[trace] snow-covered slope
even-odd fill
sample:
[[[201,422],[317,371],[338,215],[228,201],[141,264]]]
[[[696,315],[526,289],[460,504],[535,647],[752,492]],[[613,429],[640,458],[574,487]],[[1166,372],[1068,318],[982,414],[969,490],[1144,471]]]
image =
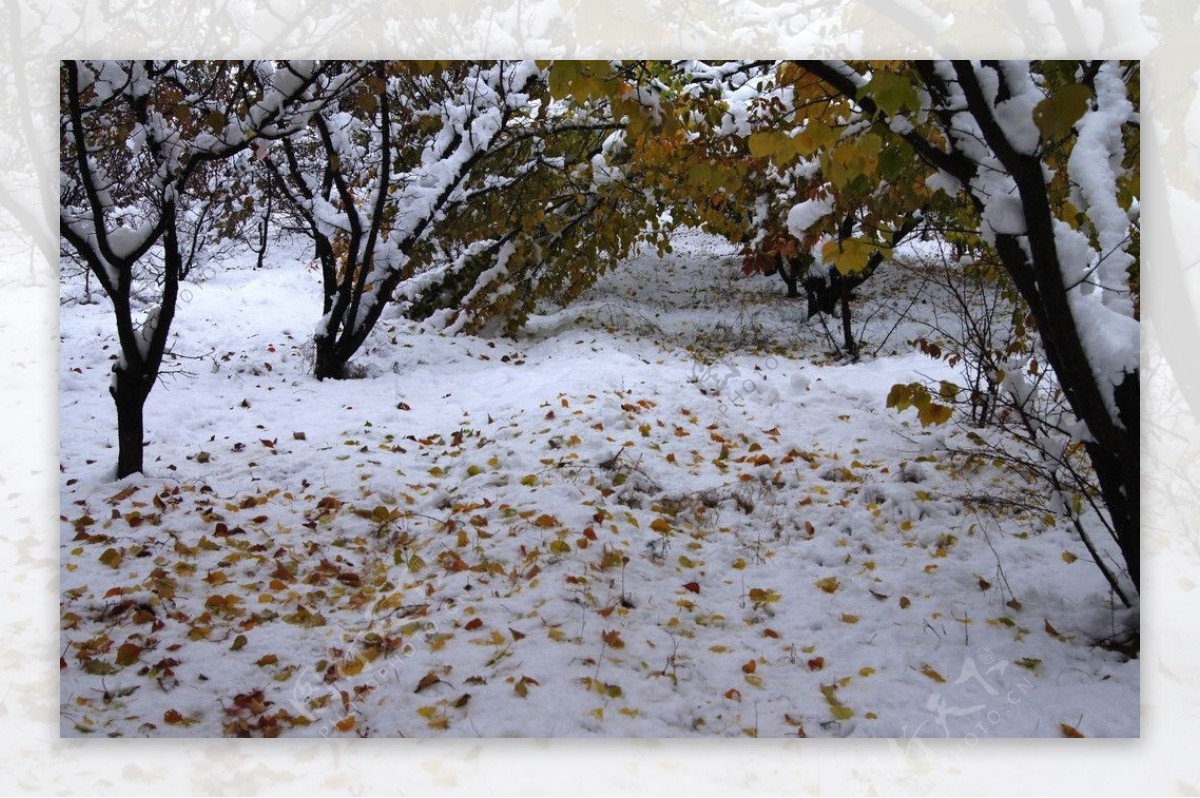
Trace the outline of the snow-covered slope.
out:
[[[669,257],[637,256],[607,276],[576,305],[535,318],[520,340],[436,336],[397,319],[378,331],[359,360],[361,379],[319,383],[310,377],[309,338],[319,314],[319,280],[297,247],[276,246],[268,269],[224,271],[188,289],[176,320],[178,356],[147,404],[147,474],[113,482],[115,419],[106,390],[115,341],[103,305],[67,304],[62,311],[62,730],[65,735],[678,736],[1061,737],[1064,724],[1087,736],[1137,736],[1139,662],[1093,644],[1135,625],[1135,614],[1114,608],[1102,576],[1067,530],[1034,519],[977,514],[963,496],[1028,489],[992,466],[965,471],[944,455],[956,434],[884,407],[891,384],[945,375],[944,366],[910,351],[917,327],[897,319],[909,275],[897,269],[862,286],[868,361],[840,366],[827,357],[828,337],[770,277],[742,278],[727,243],[686,232]]]

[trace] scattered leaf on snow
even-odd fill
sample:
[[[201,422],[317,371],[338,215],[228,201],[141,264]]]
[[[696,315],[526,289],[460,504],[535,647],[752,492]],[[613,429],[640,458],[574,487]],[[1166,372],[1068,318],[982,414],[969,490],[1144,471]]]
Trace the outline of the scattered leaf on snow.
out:
[[[432,671],[430,671],[420,680],[414,692],[419,693],[435,684],[443,681]]]
[[[772,589],[751,588],[748,593],[749,598],[754,605],[760,607],[779,601],[781,597],[779,593]]]
[[[854,716],[854,710],[846,706],[842,703],[837,695],[838,684],[834,683],[835,684],[821,685],[820,689],[828,704],[832,715],[837,720],[842,721],[847,720]]]
[[[131,665],[138,660],[143,649],[142,647],[130,642],[126,642],[119,647],[116,654],[116,661],[118,665],[125,666]]]
[[[528,696],[529,686],[532,685],[537,686],[539,682],[527,676],[522,675],[514,684],[514,691],[520,697],[525,698]]]
[[[939,683],[944,683],[946,680],[940,673],[927,664],[923,664],[920,670],[920,672],[928,678]]]
[[[624,648],[625,643],[618,631],[614,630],[610,630],[602,633],[602,639],[607,646],[616,649]]]
[[[1070,738],[1085,738],[1085,735],[1080,732],[1075,727],[1065,723],[1060,723],[1059,726],[1060,731],[1063,737]]]
[[[825,592],[831,594],[835,593],[841,586],[839,581],[834,575],[817,580],[815,583],[816,587]]]

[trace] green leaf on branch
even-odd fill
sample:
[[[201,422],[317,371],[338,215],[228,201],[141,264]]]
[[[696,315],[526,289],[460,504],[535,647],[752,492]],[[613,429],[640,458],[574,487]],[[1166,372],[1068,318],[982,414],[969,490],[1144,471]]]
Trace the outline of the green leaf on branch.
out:
[[[905,110],[918,110],[921,105],[916,87],[910,79],[900,74],[883,71],[879,71],[874,73],[866,89],[880,110],[890,116],[897,114]]]
[[[1087,110],[1092,94],[1091,88],[1081,84],[1071,84],[1058,89],[1055,93],[1038,103],[1032,112],[1033,119],[1044,139],[1053,139],[1066,135]]]
[[[862,193],[870,190],[877,182],[876,177],[879,170],[879,157],[883,147],[883,138],[875,133],[866,133],[852,138],[840,140],[834,145],[822,150],[821,161],[822,172],[835,187],[842,191]]]
[[[863,271],[868,266],[872,256],[880,252],[886,257],[888,253],[887,249],[865,239],[855,238],[851,238],[838,241],[830,241],[823,246],[821,256],[824,262],[832,264],[843,276]]]
[[[888,146],[882,150],[879,156],[880,175],[889,182],[895,181],[914,161],[915,154],[911,147],[906,142],[890,142]]]
[[[813,155],[817,150],[833,141],[836,137],[828,127],[818,122],[810,122],[804,130],[793,136],[784,131],[776,130],[766,130],[752,133],[747,141],[751,156],[770,158],[777,166],[786,167],[799,156],[807,157]]]
[[[569,95],[580,101],[607,96],[615,84],[610,87],[606,82],[612,77],[612,68],[608,61],[589,61],[557,60],[549,68],[549,86],[551,94],[558,99]]]

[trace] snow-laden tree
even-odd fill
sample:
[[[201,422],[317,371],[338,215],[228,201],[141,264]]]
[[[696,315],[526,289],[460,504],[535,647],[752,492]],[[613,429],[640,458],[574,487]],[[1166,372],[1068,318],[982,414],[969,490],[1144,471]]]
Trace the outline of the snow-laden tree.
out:
[[[256,267],[260,268],[267,249],[267,241],[274,202],[274,192],[268,174],[258,163],[257,156],[267,146],[265,140],[225,159],[206,164],[195,173],[183,192],[178,195],[178,223],[182,262],[180,279],[198,283],[231,263],[247,249],[257,256]]]
[[[112,303],[119,347],[110,388],[116,407],[118,427],[118,478],[143,470],[144,405],[161,369],[189,251],[182,232],[197,222],[210,195],[188,193],[193,180],[218,163],[263,141],[283,138],[306,126],[309,117],[342,88],[342,76],[330,80],[323,65],[309,61],[272,62],[66,61],[61,65],[60,112],[60,228],[63,248],[83,261]]]
[[[468,177],[436,236],[440,250],[399,289],[408,315],[447,329],[473,332],[496,328],[515,335],[541,301],[565,306],[643,240],[664,249],[668,245],[660,221],[664,199],[647,181],[645,149],[676,131],[657,101],[667,87],[649,65],[567,61],[545,64],[544,85],[533,97],[535,113],[513,128]]]
[[[1077,422],[1061,445],[1083,444],[1093,467],[1114,536],[1133,585],[1140,586],[1139,301],[1137,170],[1137,66],[1115,62],[951,61],[870,65],[807,61],[801,66],[848,101],[847,126],[840,140],[851,147],[875,130],[904,146],[933,169],[925,184],[969,199],[982,240],[993,248],[1032,314],[1049,364]],[[1014,363],[998,378],[1017,400],[1029,390],[1026,364]]]
[[[1082,445],[1095,472],[1111,532],[1135,587],[1140,583],[1139,531],[1139,271],[1137,66],[1113,62],[764,62],[678,63],[687,80],[717,98],[723,110],[711,132],[745,137],[751,155],[769,157],[779,173],[795,160],[812,159],[820,166],[786,213],[788,230],[805,245],[815,244],[820,262],[852,277],[870,272],[917,215],[931,208],[975,229],[976,239],[992,249],[1030,311],[1055,380],[1076,420],[1066,426],[1031,417],[1035,439],[1042,439],[1052,467],[1071,468],[1063,452]],[[1021,408],[1033,389],[1024,376],[1039,364],[1014,360],[992,377]]]
[[[463,181],[489,150],[498,145],[515,118],[530,114],[529,90],[541,72],[532,62],[447,65],[433,65],[420,62],[375,62],[340,100],[315,116],[305,134],[284,140],[267,154],[266,163],[306,235],[312,239],[323,280],[323,314],[315,333],[315,375],[320,379],[345,377],[347,363],[368,337],[400,283],[411,276],[410,261],[460,192]]]
[[[929,189],[920,197],[912,188],[914,163],[887,149],[882,138],[871,133],[853,155],[839,144],[846,122],[836,104],[837,92],[790,63],[765,61],[708,63],[691,61],[674,65],[682,82],[681,93],[694,99],[687,158],[691,165],[679,170],[676,198],[691,211],[689,220],[743,245],[743,271],[782,275],[789,298],[807,297],[809,319],[820,313],[835,314],[840,306],[843,352],[857,360],[858,348],[851,325],[851,292],[886,261],[892,249],[918,228],[933,204]],[[880,173],[868,176],[854,165],[875,164]]]
[[[443,329],[475,331],[492,321],[511,331],[523,323],[538,298],[570,298],[624,254],[643,233],[650,206],[644,194],[631,188],[621,164],[631,160],[625,136],[629,115],[640,116],[639,100],[630,98],[625,106],[584,93],[580,80],[555,79],[549,67],[529,61],[495,62],[376,62],[339,101],[315,116],[309,129],[272,147],[265,158],[291,214],[312,242],[323,280],[323,313],[315,334],[315,374],[319,379],[344,377],[351,358],[362,347],[390,302],[397,301],[406,314]],[[571,103],[563,103],[549,92],[555,81],[560,92],[576,91]],[[623,80],[607,74],[596,85]]]

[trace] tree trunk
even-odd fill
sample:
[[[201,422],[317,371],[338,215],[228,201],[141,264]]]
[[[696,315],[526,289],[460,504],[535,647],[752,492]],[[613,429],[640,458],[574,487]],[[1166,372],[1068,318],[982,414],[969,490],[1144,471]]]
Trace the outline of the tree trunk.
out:
[[[777,259],[778,263],[777,270],[785,284],[787,288],[787,298],[796,298],[799,296],[798,287],[798,270],[797,266],[782,255],[777,255]]]
[[[116,408],[118,427],[118,451],[117,478],[121,479],[132,474],[143,472],[144,422],[144,404],[148,394],[142,390],[138,375],[128,370],[117,370],[115,384],[110,392],[113,397]]]
[[[1084,422],[1093,440],[1086,447],[1132,583],[1140,590],[1140,390],[1138,369],[1126,373],[1114,392],[1118,418],[1112,419],[1102,393],[1107,389],[1099,383],[1092,369],[1068,299],[1068,288],[1064,283],[1053,227],[1053,216],[1041,162],[1035,157],[1015,151],[989,110],[971,64],[954,62],[970,110],[978,122],[986,140],[1015,181],[1022,201],[1027,247],[1022,247],[1016,236],[997,234],[996,247],[1005,267],[1033,312],[1048,360],[1075,416]]]
[[[1118,545],[1131,581],[1140,593],[1140,520],[1137,513],[1140,503],[1140,472],[1136,460],[1130,463],[1114,456],[1112,452],[1095,444],[1088,444],[1086,448],[1097,477],[1104,503],[1108,510],[1116,536]]]
[[[806,279],[804,284],[808,305],[807,318],[811,319],[820,312],[832,316],[836,309],[837,302],[840,297],[840,285],[838,281],[840,274],[828,267],[823,267],[827,276],[813,276]]]
[[[779,276],[784,278],[784,283],[787,288],[787,299],[795,299],[801,294],[796,286],[796,272],[792,271],[787,265],[779,271]]]
[[[314,375],[318,380],[333,379],[344,379],[346,370],[347,358],[340,356],[335,340],[332,336],[327,335],[315,338],[315,345],[316,349]]]
[[[1140,393],[1139,374],[1127,374],[1115,391],[1119,419],[1125,427],[1124,434],[1132,443],[1134,454],[1126,455],[1096,444],[1088,444],[1086,448],[1097,476],[1104,502],[1109,512],[1119,547],[1131,580],[1140,593],[1140,451],[1137,447],[1140,437]]]
[[[273,197],[273,183],[268,180],[267,193],[267,200],[264,214],[258,225],[258,247],[256,251],[256,262],[255,269],[262,269],[264,264],[264,259],[267,248]]]
[[[841,287],[841,311],[844,345],[853,363],[858,361],[858,349],[853,336],[851,316],[851,280],[844,278],[840,281]]]
[[[1043,162],[1036,156],[1017,151],[992,112],[972,63],[959,60],[951,63],[966,100],[966,110],[978,124],[984,140],[1016,182],[1025,222],[1024,243],[1015,235],[997,233],[995,246],[1004,266],[1033,312],[1046,355],[1074,415],[1084,422],[1093,439],[1085,446],[1132,582],[1140,589],[1140,437],[1138,421],[1140,404],[1139,369],[1132,368],[1115,391],[1118,419],[1111,418],[1102,393],[1108,387],[1098,384],[1083,347],[1063,281],[1054,231],[1054,221]],[[964,187],[971,186],[979,167],[971,148],[954,145],[947,152],[911,127],[902,136],[923,160],[953,176]],[[860,95],[859,86],[837,68],[822,62],[803,62],[804,66],[872,116],[880,112],[873,97]],[[944,102],[951,94],[931,62],[914,62],[931,95],[948,139],[952,140],[953,112]],[[1001,96],[1010,96],[1002,70],[993,65]],[[984,212],[984,201],[978,194],[967,191],[977,213]]]

